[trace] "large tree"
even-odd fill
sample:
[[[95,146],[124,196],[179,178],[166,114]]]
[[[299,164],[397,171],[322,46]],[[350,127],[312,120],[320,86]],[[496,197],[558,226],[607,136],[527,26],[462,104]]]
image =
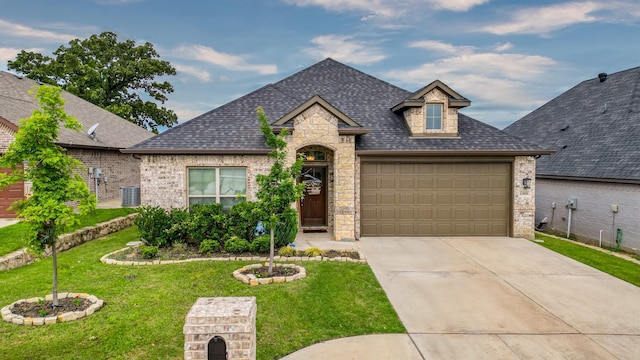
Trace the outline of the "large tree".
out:
[[[158,106],[157,102],[164,104],[168,94],[173,92],[173,86],[167,81],[159,82],[154,79],[166,75],[176,75],[176,70],[167,61],[159,60],[159,55],[149,42],[137,46],[133,39],[119,42],[116,34],[108,31],[83,40],[77,39],[70,41],[68,47],[63,45],[53,52],[54,58],[33,52],[21,51],[14,61],[8,61],[8,68],[42,83],[60,86],[65,90],[130,121],[138,125],[156,132],[158,126],[172,127],[177,121],[177,116],[172,110]]]
[[[11,168],[10,174],[0,173],[0,189],[18,181],[29,181],[32,185],[32,196],[25,200],[19,200],[12,205],[19,217],[28,224],[28,231],[25,236],[30,248],[41,253],[47,246],[51,247],[53,263],[53,305],[58,306],[57,289],[57,260],[56,243],[60,230],[78,221],[74,214],[74,208],[68,205],[70,201],[78,201],[80,213],[85,214],[93,210],[96,202],[95,197],[90,192],[87,185],[75,170],[81,169],[81,163],[65,153],[65,149],[56,144],[60,125],[78,131],[82,128],[78,120],[64,113],[64,101],[61,97],[61,88],[45,85],[34,90],[41,109],[35,110],[30,118],[21,120],[21,124],[13,142],[0,158],[0,167]]]

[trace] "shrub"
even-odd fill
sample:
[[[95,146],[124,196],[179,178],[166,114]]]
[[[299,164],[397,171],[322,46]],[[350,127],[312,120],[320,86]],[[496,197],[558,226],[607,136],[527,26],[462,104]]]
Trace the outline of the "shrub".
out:
[[[279,249],[278,253],[281,256],[291,257],[289,256],[295,256],[297,253],[295,249],[293,247],[289,246],[286,246]]]
[[[190,215],[187,210],[179,209],[171,209],[168,214],[169,218],[171,222],[171,227],[166,230],[167,235],[167,239],[170,244],[179,243],[186,243],[189,235]]]
[[[266,234],[267,235],[262,235],[255,238],[250,244],[250,251],[254,253],[268,253],[270,250],[270,235]]]
[[[249,249],[250,245],[248,241],[244,239],[242,239],[236,236],[233,236],[226,241],[224,246],[225,250],[231,253],[240,253],[249,251]]]
[[[217,203],[210,203],[208,204],[197,204],[190,207],[189,235],[194,243],[198,244],[205,239],[213,239],[219,241],[220,245],[224,244],[228,231],[228,221],[227,216],[223,211],[222,205]]]
[[[275,247],[278,248],[282,247],[294,242],[298,229],[298,214],[296,210],[292,208],[286,208],[281,215],[280,220],[276,229],[274,236]]]
[[[313,257],[317,256],[322,255],[322,250],[316,247],[313,247],[306,249],[304,253],[306,254],[305,255],[309,257]]]
[[[147,259],[152,259],[156,257],[158,252],[158,246],[153,246],[145,245],[140,247],[140,251],[142,258]]]
[[[138,229],[140,237],[144,244],[151,246],[164,247],[171,245],[171,242],[168,235],[168,231],[172,225],[171,219],[168,213],[163,209],[159,207],[144,206],[139,208],[138,209],[139,215],[135,218],[134,222]]]
[[[199,247],[199,251],[201,254],[204,253],[209,253],[219,251],[221,247],[220,243],[216,240],[208,239],[204,239],[206,240],[201,241]]]
[[[256,202],[243,201],[233,205],[229,211],[228,220],[229,232],[234,235],[252,242],[255,236],[255,230],[258,223],[261,220],[258,211]]]

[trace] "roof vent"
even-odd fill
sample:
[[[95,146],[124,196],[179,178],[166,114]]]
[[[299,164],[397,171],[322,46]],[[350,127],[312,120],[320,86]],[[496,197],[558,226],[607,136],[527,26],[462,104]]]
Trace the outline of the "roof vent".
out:
[[[597,75],[599,76],[598,77],[601,83],[602,82],[603,82],[607,80],[607,78],[608,74],[606,73],[601,73]]]

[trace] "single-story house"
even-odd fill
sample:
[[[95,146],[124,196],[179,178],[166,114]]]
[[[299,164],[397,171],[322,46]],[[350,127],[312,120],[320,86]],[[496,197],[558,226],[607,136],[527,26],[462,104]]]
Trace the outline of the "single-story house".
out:
[[[301,154],[305,157],[302,179],[306,181],[305,197],[297,203],[302,231],[326,231],[336,240],[375,236],[508,236],[532,238],[534,233],[534,196],[535,156],[550,153],[458,112],[472,102],[438,80],[414,92],[405,90],[331,59],[326,59],[275,83],[267,85],[123,151],[141,157],[141,204],[172,208],[183,208],[195,203],[216,202],[229,206],[238,200],[237,193],[255,200],[257,174],[268,173],[271,163],[267,156],[269,150],[259,129],[255,108],[262,106],[276,132],[286,128],[292,133],[288,138],[288,162]]]
[[[135,187],[140,185],[139,160],[130,154],[123,154],[119,151],[151,138],[154,134],[93,104],[71,94],[63,91],[62,96],[65,101],[65,112],[74,117],[83,125],[83,131],[77,132],[64,128],[59,131],[58,144],[66,149],[68,154],[81,161],[88,170],[81,174],[87,182],[91,191],[96,194],[99,201],[118,199],[121,195],[121,187]],[[0,154],[6,151],[20,125],[19,121],[32,115],[33,111],[39,107],[38,102],[28,91],[40,84],[35,81],[6,72],[0,71]],[[7,209],[14,201],[30,195],[30,184],[18,183],[7,189],[0,190],[0,217],[15,217],[14,213]]]
[[[594,78],[585,80],[514,123],[505,129],[507,133],[549,149],[558,150],[555,154],[538,159],[537,166],[536,216],[539,222],[547,218],[547,229],[594,244],[613,247],[618,245],[617,239],[621,239],[620,248],[640,253],[640,66],[611,74],[602,73]]]

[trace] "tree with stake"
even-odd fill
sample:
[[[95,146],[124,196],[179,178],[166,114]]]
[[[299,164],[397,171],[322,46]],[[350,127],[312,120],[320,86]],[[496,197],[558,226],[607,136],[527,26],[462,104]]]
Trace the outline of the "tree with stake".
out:
[[[95,199],[80,175],[73,171],[82,167],[79,161],[65,154],[65,149],[56,144],[60,125],[78,131],[82,128],[78,120],[64,113],[64,101],[61,96],[61,88],[45,85],[33,89],[41,109],[34,111],[31,117],[21,120],[19,129],[5,154],[0,157],[0,167],[12,168],[9,174],[0,173],[0,189],[18,181],[31,181],[33,195],[25,200],[17,200],[12,206],[20,218],[28,224],[28,231],[25,235],[30,248],[37,252],[42,252],[49,245],[53,262],[53,305],[58,306],[57,287],[57,261],[56,242],[60,230],[77,222],[73,207],[66,205],[71,201],[79,201],[78,207],[81,214],[86,214],[95,209]]]
[[[167,94],[174,92],[173,86],[168,81],[158,82],[154,78],[169,75],[176,75],[176,70],[169,62],[158,59],[159,55],[149,41],[139,46],[132,40],[118,41],[117,35],[111,32],[104,32],[83,40],[77,39],[70,41],[68,47],[63,45],[53,52],[54,58],[34,52],[21,51],[13,61],[8,61],[8,69],[16,71],[31,79],[47,84],[60,86],[65,90],[85,100],[103,108],[133,123],[156,132],[159,125],[170,127],[177,123],[177,116],[173,111],[157,105],[155,101],[163,104],[167,99]]]
[[[260,129],[266,138],[266,144],[273,149],[268,155],[274,162],[268,175],[259,174],[256,178],[259,188],[256,195],[259,200],[258,208],[261,213],[263,219],[266,219],[265,224],[266,228],[270,230],[271,234],[270,249],[270,257],[268,271],[270,276],[272,274],[274,251],[274,230],[276,226],[282,219],[282,215],[291,205],[303,195],[304,183],[301,182],[296,184],[296,180],[300,175],[303,164],[302,158],[298,157],[294,163],[289,167],[284,166],[287,154],[285,137],[289,134],[286,128],[278,135],[274,134],[272,129],[268,122],[265,114],[262,108],[258,107],[257,112],[259,121],[261,125]]]

